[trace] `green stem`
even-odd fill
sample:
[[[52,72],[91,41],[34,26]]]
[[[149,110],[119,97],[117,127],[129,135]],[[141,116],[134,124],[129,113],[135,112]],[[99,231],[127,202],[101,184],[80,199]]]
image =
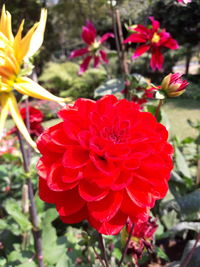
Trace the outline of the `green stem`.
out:
[[[155,118],[158,120],[159,113],[162,105],[163,104],[163,100],[161,99],[160,98],[159,103],[156,109],[155,114]]]

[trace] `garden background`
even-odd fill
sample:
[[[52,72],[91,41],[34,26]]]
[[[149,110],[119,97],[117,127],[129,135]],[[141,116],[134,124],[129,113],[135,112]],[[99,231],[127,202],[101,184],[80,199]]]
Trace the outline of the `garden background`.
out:
[[[93,99],[99,99],[102,95],[114,94],[121,100],[124,96],[124,91],[126,87],[126,79],[122,65],[124,61],[119,58],[119,52],[124,53],[131,78],[131,84],[130,93],[137,99],[143,99],[143,92],[137,89],[151,83],[158,86],[169,73],[180,73],[189,83],[184,94],[176,98],[166,98],[159,115],[159,120],[169,130],[170,142],[174,147],[174,166],[169,183],[169,191],[165,198],[157,201],[155,206],[151,211],[152,216],[157,218],[158,227],[151,241],[152,245],[152,254],[145,250],[139,260],[139,266],[167,266],[171,267],[182,266],[200,266],[200,236],[200,193],[199,189],[200,179],[200,18],[200,0],[194,0],[189,3],[179,3],[175,0],[109,0],[8,0],[1,2],[1,6],[5,3],[7,9],[12,15],[12,21],[13,33],[16,34],[21,20],[25,18],[25,32],[38,20],[41,8],[46,8],[48,12],[44,41],[41,48],[32,61],[34,67],[31,77],[54,95],[67,98],[70,103],[81,97]],[[102,266],[97,255],[103,253],[98,243],[98,235],[94,230],[90,229],[86,221],[73,225],[64,224],[60,219],[54,205],[45,203],[38,197],[38,175],[35,167],[39,157],[39,153],[31,152],[30,167],[29,173],[24,173],[23,160],[14,134],[7,140],[14,143],[3,144],[1,141],[0,158],[0,266],[10,266],[29,267],[40,266],[37,262],[32,234],[32,224],[29,219],[27,196],[28,192],[26,180],[31,178],[34,190],[34,198],[38,214],[38,229],[41,233],[44,267],[87,266]],[[91,64],[85,72],[79,75],[79,67],[82,61],[82,57],[70,58],[71,51],[85,47],[81,37],[82,27],[89,21],[93,22],[99,37],[108,32],[114,33],[114,29],[119,26],[116,19],[116,9],[120,16],[123,38],[130,36],[129,27],[136,24],[151,25],[148,17],[152,16],[160,22],[161,28],[165,28],[179,44],[179,49],[164,51],[164,64],[161,70],[152,70],[149,64],[150,54],[146,53],[134,60],[130,57],[138,45],[129,43],[118,49],[115,38],[109,38],[105,43],[105,49],[107,53],[108,64],[101,64],[96,68]],[[61,107],[59,103],[29,98],[29,105],[40,110],[43,114],[42,127],[46,128],[60,122],[56,113]],[[123,234],[104,236],[106,251],[111,267],[118,266],[123,253],[124,243]],[[144,108],[154,114],[160,100],[153,98],[144,103]],[[133,252],[130,247],[121,266],[134,266]],[[7,133],[13,128],[14,124],[11,117],[6,122]],[[26,99],[16,92],[16,97],[22,108]],[[184,265],[189,254],[189,265]],[[3,146],[7,145],[8,149],[5,154]],[[195,243],[195,248],[191,251]]]

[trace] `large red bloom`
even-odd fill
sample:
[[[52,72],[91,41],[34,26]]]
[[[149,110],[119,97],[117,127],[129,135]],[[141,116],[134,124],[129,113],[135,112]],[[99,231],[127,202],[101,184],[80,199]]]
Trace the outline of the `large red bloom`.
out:
[[[164,60],[161,50],[163,48],[175,49],[179,48],[177,41],[171,37],[170,33],[166,32],[166,30],[164,29],[160,29],[160,25],[159,21],[155,20],[154,17],[149,17],[153,25],[149,28],[139,24],[131,30],[135,31],[123,42],[127,43],[131,42],[132,43],[143,43],[143,44],[137,47],[133,55],[133,58],[136,58],[140,56],[149,50],[150,50],[151,54],[151,59],[150,64],[152,69],[154,70],[158,69],[158,70],[162,69],[163,64]]]
[[[58,113],[64,121],[44,131],[37,143],[42,156],[37,165],[40,177],[39,184],[39,194],[41,199],[49,203],[55,204],[63,222],[68,223],[77,223],[85,219],[100,233],[112,235],[119,233],[129,218],[134,223],[139,219],[144,221],[148,219],[149,209],[153,207],[156,200],[164,197],[168,189],[168,181],[172,167],[172,146],[167,143],[168,133],[164,126],[157,122],[154,116],[147,112],[140,112],[137,105],[124,99],[119,101],[115,96],[108,95],[95,102],[87,99],[78,99],[73,106],[68,105]]]
[[[79,74],[81,74],[87,70],[90,63],[93,58],[94,64],[94,69],[98,66],[101,61],[107,64],[108,62],[107,55],[106,51],[102,49],[102,45],[107,39],[111,37],[114,38],[114,34],[112,33],[107,33],[103,35],[100,39],[97,39],[96,29],[92,23],[92,22],[88,21],[85,26],[83,26],[82,30],[82,34],[81,36],[86,45],[86,47],[72,51],[69,58],[73,58],[81,56],[85,56],[83,61],[80,66]]]

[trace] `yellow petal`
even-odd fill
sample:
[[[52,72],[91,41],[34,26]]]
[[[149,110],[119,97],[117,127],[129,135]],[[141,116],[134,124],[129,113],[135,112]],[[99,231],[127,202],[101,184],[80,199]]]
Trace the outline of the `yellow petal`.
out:
[[[14,87],[19,93],[30,96],[36,98],[53,101],[60,102],[67,102],[71,101],[71,98],[62,98],[55,96],[49,92],[37,83],[30,79],[31,78],[23,77],[19,77],[21,78],[17,78],[16,83],[15,81]]]
[[[22,48],[21,45],[22,33],[24,25],[24,21],[23,19],[20,25],[17,33],[14,40],[14,48],[17,60],[21,63],[22,59],[23,61],[23,56],[21,55],[23,55],[27,52],[25,51],[21,51],[23,50],[23,46]]]
[[[5,5],[3,5],[1,14],[0,25],[0,31],[11,41],[15,40],[14,39],[12,31],[11,18],[11,14],[7,11],[5,9]]]
[[[0,96],[1,109],[0,118],[0,137],[2,134],[3,130],[5,126],[5,122],[8,115],[9,108],[8,103],[8,98],[9,94],[7,93],[1,93]]]
[[[35,23],[33,26],[24,37],[20,41],[20,35],[23,29],[23,22],[22,22],[18,31],[18,40],[16,40],[15,45],[15,47],[16,55],[19,61],[21,62],[27,54],[29,50],[31,39],[38,25],[38,23]],[[17,43],[18,41],[18,45]],[[16,47],[17,46],[19,47]]]
[[[41,12],[40,19],[37,27],[30,41],[29,49],[26,55],[26,58],[28,58],[34,55],[38,50],[41,46],[43,42],[44,37],[44,33],[46,25],[47,15],[47,11],[46,9],[42,9]]]
[[[8,100],[8,104],[11,115],[18,129],[24,137],[27,142],[35,149],[36,148],[36,144],[32,139],[30,136],[28,131],[24,123],[20,113],[18,107],[15,97],[13,93],[9,93]]]

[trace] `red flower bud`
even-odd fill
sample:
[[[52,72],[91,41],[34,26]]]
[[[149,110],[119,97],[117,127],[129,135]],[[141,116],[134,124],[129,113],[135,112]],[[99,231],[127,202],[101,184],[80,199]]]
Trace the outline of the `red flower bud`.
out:
[[[167,95],[167,96],[171,97],[175,97],[179,96],[184,93],[185,89],[188,85],[189,83],[185,80],[182,79],[182,74],[176,73],[173,74],[171,73],[164,78],[161,84],[161,90],[164,90]]]

